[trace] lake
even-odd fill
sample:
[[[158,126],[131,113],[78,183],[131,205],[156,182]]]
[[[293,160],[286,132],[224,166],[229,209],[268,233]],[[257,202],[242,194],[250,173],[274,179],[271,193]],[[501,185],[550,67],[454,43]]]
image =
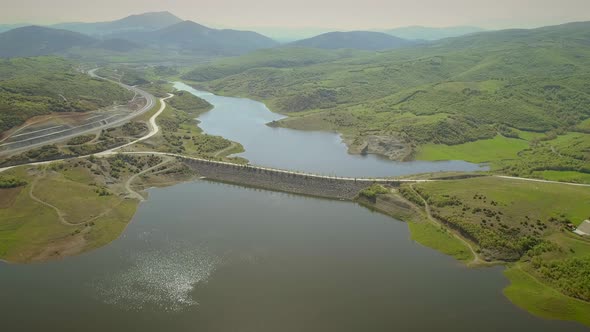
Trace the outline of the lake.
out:
[[[353,203],[312,198],[205,181],[196,181],[150,191],[150,199],[142,204],[125,233],[110,245],[80,256],[43,264],[15,265],[0,263],[0,319],[6,331],[240,331],[244,332],[409,331],[585,331],[580,324],[539,319],[511,304],[501,293],[508,281],[502,274],[503,267],[468,269],[453,259],[412,241],[406,224]],[[227,137],[244,144],[247,152],[240,154],[256,164],[343,175],[398,175],[437,170],[475,170],[481,166],[462,162],[430,163],[395,163],[373,156],[348,155],[338,135],[330,133],[304,132],[264,126],[266,122],[279,118],[259,103],[245,99],[221,97],[195,92],[214,104],[216,109],[200,116],[201,125],[206,132]]]
[[[347,148],[338,134],[329,132],[313,131],[302,131],[285,128],[268,127],[267,123],[285,117],[272,112],[262,103],[250,99],[219,96],[206,92],[197,90],[181,82],[175,82],[174,87],[179,90],[187,91],[205,100],[214,105],[214,109],[199,116],[200,126],[206,133],[221,136],[240,143],[244,146],[245,152],[236,155],[248,159],[251,164],[284,169],[288,169],[320,174],[356,177],[367,177],[397,176],[430,172],[447,171],[467,171],[488,170],[487,166],[460,161],[439,161],[435,162],[425,161],[395,162],[376,155],[352,155],[347,152]]]
[[[500,267],[470,270],[449,257],[410,241],[406,224],[348,202],[324,200],[203,181],[151,190],[149,200],[142,205],[124,235],[112,244],[90,253],[56,262],[28,265],[0,265],[0,314],[6,331],[270,331],[372,331],[489,331],[584,331],[584,327],[571,323],[538,319],[511,304],[500,292],[507,283]]]

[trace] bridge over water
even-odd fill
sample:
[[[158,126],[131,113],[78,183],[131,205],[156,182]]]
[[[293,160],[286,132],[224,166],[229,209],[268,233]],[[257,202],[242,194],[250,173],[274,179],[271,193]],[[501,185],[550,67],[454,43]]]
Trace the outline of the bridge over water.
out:
[[[279,169],[247,164],[238,164],[220,161],[190,157],[178,154],[157,152],[126,152],[126,154],[150,154],[174,157],[182,161],[202,177],[211,180],[232,183],[273,190],[324,197],[343,199],[353,199],[359,192],[375,183],[386,184],[392,186],[398,186],[404,182],[426,182],[431,180],[394,179],[390,178],[359,178],[324,175],[307,173],[290,170]]]
[[[354,198],[359,192],[375,183],[397,186],[405,182],[426,182],[434,180],[427,180],[384,178],[357,178],[315,174],[283,169],[272,168],[248,164],[238,164],[215,160],[191,157],[183,155],[171,153],[149,151],[137,152],[119,152],[112,150],[94,154],[98,157],[107,157],[119,154],[134,155],[153,155],[173,157],[183,162],[202,177],[211,180],[267,189],[329,198],[345,199],[349,200]],[[71,158],[30,163],[26,164],[32,166],[70,159]],[[0,173],[17,166],[0,167]],[[90,156],[84,156],[76,158],[86,158]]]

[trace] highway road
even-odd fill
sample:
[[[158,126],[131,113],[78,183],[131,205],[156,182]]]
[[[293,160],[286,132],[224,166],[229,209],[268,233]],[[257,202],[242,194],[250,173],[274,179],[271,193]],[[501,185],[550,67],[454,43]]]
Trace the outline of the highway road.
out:
[[[88,74],[92,77],[109,81],[119,85],[135,93],[135,99],[139,96],[145,99],[146,103],[141,109],[131,112],[126,112],[116,111],[99,113],[86,119],[87,122],[76,126],[60,125],[53,125],[31,131],[18,131],[14,133],[0,142],[0,156],[4,156],[28,150],[37,147],[69,139],[101,130],[122,125],[133,118],[149,111],[156,105],[155,97],[147,92],[135,87],[101,77],[96,74],[97,68],[88,71]]]
[[[236,164],[220,161],[191,157],[179,154],[162,152],[146,151],[124,152],[120,150],[156,135],[160,129],[156,122],[157,118],[164,110],[166,106],[166,100],[174,96],[170,93],[167,98],[160,98],[160,108],[149,120],[149,132],[144,136],[124,145],[95,154],[98,157],[106,157],[118,154],[143,155],[157,155],[180,158],[187,160],[191,160],[215,164],[236,166]],[[438,181],[427,179],[410,179],[380,178],[365,178],[361,177],[357,178],[332,176],[300,172],[291,170],[279,169],[249,164],[242,166],[270,172],[305,176],[313,178],[325,178],[346,181],[366,181],[381,182],[385,183],[395,181],[413,183]],[[527,178],[505,176],[501,175],[493,175],[494,177],[499,178],[523,181],[532,181],[542,183],[549,183],[575,186],[590,187],[590,184],[584,184],[561,182]],[[139,89],[121,84],[122,86],[127,87],[140,94],[150,96],[153,101],[153,96]],[[24,165],[41,165],[62,160],[29,163]],[[2,168],[0,168],[1,173],[14,167],[23,166],[19,165]],[[88,73],[92,76],[97,77],[95,74],[96,68]],[[86,158],[89,156],[82,156],[76,158]],[[145,108],[140,114],[147,111]],[[152,102],[152,107],[155,103],[156,102]]]

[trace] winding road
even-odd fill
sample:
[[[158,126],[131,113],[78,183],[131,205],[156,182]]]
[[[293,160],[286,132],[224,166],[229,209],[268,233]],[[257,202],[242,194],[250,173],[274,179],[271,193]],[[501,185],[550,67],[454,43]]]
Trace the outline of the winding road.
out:
[[[125,184],[125,188],[131,196],[135,197],[137,199],[141,202],[145,201],[145,198],[140,194],[136,191],[131,188],[132,183],[134,182],[136,178],[142,175],[160,167],[170,162],[172,160],[168,158],[164,160],[156,165],[146,169],[140,172],[135,174],[128,179]]]
[[[563,182],[547,180],[538,179],[526,178],[509,176],[497,175],[494,176],[498,178],[526,181],[543,183],[556,184],[565,184],[573,186],[588,187],[590,187],[590,184],[583,184],[577,183]]]
[[[477,265],[483,262],[479,257],[476,251],[473,247],[471,243],[458,234],[456,232],[445,226],[433,216],[432,217],[431,209],[426,199],[415,189],[413,185],[410,185],[411,190],[421,199],[424,205],[424,209],[427,215],[428,219],[438,227],[445,229],[449,229],[450,233],[456,238],[468,247],[472,254],[474,258],[469,264],[472,265]]]
[[[191,157],[179,154],[152,151],[118,152],[122,149],[148,139],[159,133],[160,129],[157,123],[157,119],[166,108],[166,100],[174,96],[170,94],[166,97],[160,99],[160,107],[156,113],[149,118],[149,130],[147,134],[133,141],[118,147],[95,154],[98,157],[107,157],[120,153],[134,155],[158,155],[166,157],[163,161],[156,165],[131,176],[125,183],[125,187],[129,194],[140,201],[145,201],[144,197],[132,189],[131,185],[136,178],[168,163],[174,158],[178,158],[188,160],[194,160],[214,164],[238,166],[238,165],[231,163]],[[414,183],[436,181],[438,180],[416,179],[369,178],[359,178],[328,176],[285,170],[253,165],[243,165],[240,167],[245,167],[257,169],[263,171],[296,175],[302,175],[313,178],[325,178],[343,181],[368,181],[388,183],[393,181]],[[30,188],[29,194],[32,199],[55,210],[61,223],[65,225],[72,226],[80,225],[82,223],[72,223],[66,220],[64,214],[56,207],[48,203],[41,200],[34,195],[33,191],[37,180],[35,180]],[[471,265],[490,264],[481,259],[474,248],[472,244],[454,231],[450,230],[451,234],[467,246],[473,255],[473,260],[468,263]],[[588,184],[567,183],[544,180],[495,175],[496,178],[515,180],[588,187],[590,187]],[[428,219],[439,227],[445,227],[442,223],[432,216],[429,204],[411,185],[411,189],[418,195],[423,202]],[[64,159],[51,161],[30,163],[22,165],[0,168],[0,173],[5,171],[14,167],[30,165],[28,166],[48,164],[53,162],[66,160]],[[151,109],[155,103],[152,101],[142,111],[131,116],[126,121]],[[110,212],[112,208],[91,219],[95,219]],[[94,77],[96,68],[88,73]],[[142,94],[150,95],[141,90],[134,88]],[[68,159],[85,158],[90,156],[82,156]],[[79,133],[72,136],[82,135],[84,133]],[[64,140],[63,136],[60,140]]]
[[[85,224],[96,220],[106,215],[119,205],[121,204],[121,202],[107,209],[99,214],[82,221],[74,223],[67,220],[65,213],[57,207],[41,199],[33,193],[36,185],[40,177],[36,177],[34,181],[32,182],[28,193],[30,198],[35,201],[54,210],[56,213],[60,222],[66,226],[80,226]],[[131,190],[129,194],[134,194]]]
[[[160,98],[160,108],[149,120],[149,132],[144,136],[126,144],[95,154],[94,155],[98,157],[107,157],[119,153],[141,155],[156,155],[172,157],[223,165],[237,165],[232,163],[192,157],[184,155],[171,153],[151,151],[119,152],[119,150],[150,138],[157,134],[160,130],[157,121],[158,116],[166,109],[166,100],[173,97],[173,93],[164,98]],[[248,164],[243,167],[248,167],[264,171],[296,175],[301,175],[314,178],[332,179],[346,181],[365,181],[382,182],[386,183],[391,181],[413,183],[437,181],[438,180],[420,179],[404,179],[364,177],[360,178],[319,175],[317,174],[280,169]],[[119,82],[108,80],[130,89],[143,96],[150,97],[151,103],[148,103],[149,107],[144,107],[141,112],[137,112],[125,120],[127,121],[150,110],[155,104],[152,95],[138,88],[129,86]],[[590,184],[583,184],[524,178],[499,175],[494,175],[494,177],[499,178],[516,180],[577,186],[590,187]],[[0,168],[0,173],[12,168],[19,166],[31,166],[48,164],[53,162],[67,160],[65,159],[28,163],[15,166]],[[96,75],[97,68],[87,71],[93,77],[109,80]],[[91,156],[89,155],[66,159],[85,158]],[[83,135],[79,133],[73,136]]]
[[[147,134],[142,137],[135,140],[126,144],[95,154],[98,156],[111,155],[116,151],[129,146],[133,145],[137,143],[148,139],[152,137],[157,134],[160,130],[159,126],[158,126],[156,121],[158,116],[165,110],[166,106],[165,100],[166,100],[174,96],[173,94],[168,94],[168,96],[160,99],[160,107],[158,111],[151,117],[150,117],[148,126],[149,130]]]
[[[4,155],[8,155],[57,142],[109,128],[118,126],[128,122],[132,119],[147,112],[153,108],[155,104],[155,97],[147,92],[138,88],[105,78],[98,76],[95,72],[100,68],[96,68],[87,72],[91,77],[108,81],[116,84],[135,93],[134,100],[138,95],[146,99],[146,104],[139,110],[125,114],[121,113],[117,113],[103,118],[102,114],[95,116],[101,118],[76,126],[70,127],[63,125],[56,126],[52,128],[46,128],[32,132],[15,135],[21,131],[19,130],[12,135],[2,140],[4,141],[17,136],[25,136],[20,139],[0,144],[0,156]],[[94,116],[87,120],[93,120]]]

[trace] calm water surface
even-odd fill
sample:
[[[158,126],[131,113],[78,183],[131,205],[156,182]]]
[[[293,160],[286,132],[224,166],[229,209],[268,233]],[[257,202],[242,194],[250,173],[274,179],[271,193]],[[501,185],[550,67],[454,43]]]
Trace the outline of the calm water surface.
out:
[[[111,245],[87,254],[57,262],[20,266],[0,264],[0,316],[5,331],[304,331],[308,332],[345,331],[475,331],[525,331],[583,331],[582,327],[571,323],[541,320],[513,306],[500,292],[507,282],[499,268],[467,269],[452,259],[411,241],[405,224],[348,202],[330,201],[201,181],[151,191],[151,198],[142,205],[125,234]]]
[[[206,133],[221,136],[240,143],[244,146],[245,152],[238,155],[248,159],[252,164],[332,175],[361,177],[396,176],[429,172],[446,171],[469,171],[484,170],[488,167],[463,161],[448,161],[430,162],[426,161],[394,162],[375,155],[360,156],[348,154],[346,145],[342,141],[339,135],[335,133],[314,131],[302,131],[283,128],[275,128],[267,126],[269,122],[283,118],[283,116],[272,112],[262,103],[250,99],[219,96],[207,92],[199,91],[181,82],[175,82],[175,88],[187,91],[206,100],[215,106],[214,109],[199,116],[200,126]]]
[[[202,181],[151,191],[149,200],[142,204],[126,232],[113,244],[84,255],[50,263],[27,265],[0,264],[0,321],[5,331],[236,331],[251,332],[410,331],[584,331],[578,324],[538,319],[511,304],[500,292],[507,283],[501,268],[467,269],[452,259],[410,241],[407,225],[349,202],[323,200]],[[330,133],[312,133],[266,127],[264,123],[279,118],[261,104],[244,99],[218,97],[195,92],[216,105],[215,109],[200,117],[205,131],[241,142],[247,148],[243,156],[257,164],[346,175],[395,175],[437,170],[473,170],[479,166],[461,162],[397,164],[371,156],[365,157],[348,155],[338,136]]]

